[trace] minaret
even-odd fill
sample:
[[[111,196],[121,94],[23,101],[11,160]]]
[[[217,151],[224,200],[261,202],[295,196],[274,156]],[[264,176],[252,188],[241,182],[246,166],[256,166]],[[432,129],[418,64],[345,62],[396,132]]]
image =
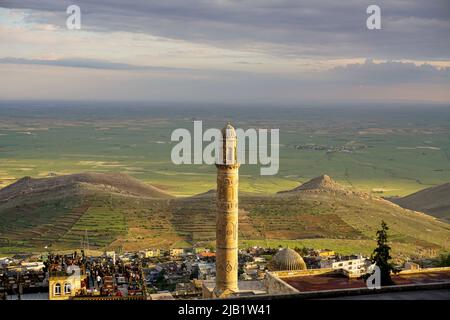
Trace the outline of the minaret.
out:
[[[214,297],[226,297],[233,293],[238,291],[238,173],[239,165],[237,162],[237,142],[235,129],[228,123],[226,127],[222,129],[222,153],[217,164],[217,207],[216,230],[216,285],[214,291]]]

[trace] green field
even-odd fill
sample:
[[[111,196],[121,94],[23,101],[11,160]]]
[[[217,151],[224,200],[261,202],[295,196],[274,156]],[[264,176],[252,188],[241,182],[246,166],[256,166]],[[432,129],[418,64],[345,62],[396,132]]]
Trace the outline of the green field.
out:
[[[237,128],[280,128],[280,170],[276,176],[266,177],[259,175],[259,167],[255,165],[242,165],[240,172],[240,186],[242,191],[270,193],[291,188],[317,175],[328,174],[343,185],[369,192],[375,192],[382,196],[403,195],[434,185],[450,181],[450,141],[449,136],[450,112],[448,107],[375,107],[358,109],[352,108],[262,108],[255,112],[250,108],[230,108],[182,107],[174,108],[114,106],[109,109],[105,106],[43,107],[16,106],[3,102],[0,107],[0,186],[5,186],[24,176],[42,177],[86,171],[109,172],[124,172],[177,195],[190,195],[206,191],[215,187],[215,166],[197,165],[175,165],[171,163],[170,153],[174,144],[169,139],[174,128],[185,128],[193,130],[192,119],[203,120],[204,129],[211,127],[221,127],[230,119]],[[298,149],[310,145],[322,146],[324,150],[304,150]]]

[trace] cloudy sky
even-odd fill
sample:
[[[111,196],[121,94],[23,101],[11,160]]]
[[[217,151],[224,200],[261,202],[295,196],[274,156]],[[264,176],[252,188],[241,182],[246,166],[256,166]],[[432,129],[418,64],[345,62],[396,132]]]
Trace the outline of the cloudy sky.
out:
[[[361,101],[417,101],[450,102],[450,0],[394,0],[386,1],[342,0],[120,0],[16,0],[0,0],[0,99],[137,100],[204,102],[299,103],[307,101],[332,102]],[[81,30],[69,30],[66,26],[66,7],[76,3],[81,9]],[[381,7],[381,30],[366,29],[367,6],[375,4]]]

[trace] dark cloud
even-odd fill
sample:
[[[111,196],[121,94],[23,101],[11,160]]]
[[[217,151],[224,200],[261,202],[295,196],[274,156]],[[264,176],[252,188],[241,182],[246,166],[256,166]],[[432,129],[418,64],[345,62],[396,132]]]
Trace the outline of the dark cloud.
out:
[[[371,60],[366,60],[365,64],[350,64],[345,66],[337,67],[327,72],[327,79],[330,81],[338,80],[340,82],[369,85],[386,85],[397,84],[416,83],[439,84],[446,84],[450,85],[450,68],[438,68],[428,64],[416,65],[412,63],[390,61],[381,63],[375,63]]]
[[[12,64],[35,65],[52,66],[63,67],[95,69],[108,70],[122,70],[145,71],[162,71],[166,72],[175,71],[193,71],[192,69],[164,67],[156,66],[142,66],[123,63],[119,63],[111,62],[106,60],[88,59],[81,58],[77,59],[58,59],[52,60],[34,59],[30,59],[6,57],[7,58],[0,58],[0,64]]]
[[[65,8],[70,4],[79,4],[82,10],[82,22],[84,28],[101,31],[125,31],[140,32],[172,38],[204,43],[208,43],[229,48],[236,47],[269,53],[279,56],[294,57],[322,56],[327,57],[369,57],[382,59],[450,59],[450,6],[448,0],[437,0],[426,2],[419,0],[406,0],[376,1],[382,12],[382,30],[367,31],[365,24],[367,16],[366,9],[374,1],[354,0],[347,1],[283,0],[156,0],[152,1],[140,0],[129,1],[109,0],[80,0],[76,1],[54,0],[33,0],[13,1],[1,1],[0,6],[8,8],[17,8],[38,10],[28,18],[37,21],[65,25]]]
[[[299,103],[306,101],[324,101],[333,102],[382,100],[387,101],[407,100],[412,101],[450,101],[446,88],[450,87],[450,68],[439,69],[429,65],[417,66],[413,64],[397,62],[374,63],[370,60],[360,64],[353,64],[324,71],[317,71],[283,74],[257,73],[227,70],[187,71],[181,76],[168,76],[163,72],[148,72],[135,70],[136,66],[116,64],[105,61],[84,61],[70,62],[15,59],[0,59],[0,64],[32,64],[37,68],[18,68],[14,65],[10,67],[4,65],[0,79],[0,96],[4,99],[81,99],[148,100],[195,102],[215,102],[258,103],[278,105],[282,104]],[[70,72],[57,72],[60,65],[74,67]],[[95,72],[78,72],[86,67],[100,69]],[[131,70],[128,72],[105,72],[110,69],[117,70]]]
[[[181,72],[191,76],[208,75],[220,82],[242,81],[244,83],[254,83],[255,87],[264,86],[307,85],[334,84],[332,83],[359,85],[386,85],[411,83],[450,84],[450,68],[438,68],[428,64],[416,65],[412,63],[391,61],[376,63],[369,59],[362,63],[349,64],[344,66],[339,66],[328,70],[283,74],[276,75],[271,73],[257,72],[251,72],[213,69],[206,70],[152,66],[146,66],[111,62],[106,60],[78,58],[74,59],[61,59],[49,60],[16,58],[9,57],[0,59],[0,64],[15,64],[94,69],[105,70],[123,70],[143,72],[148,71],[163,72]],[[245,61],[238,61],[239,64],[252,64]]]

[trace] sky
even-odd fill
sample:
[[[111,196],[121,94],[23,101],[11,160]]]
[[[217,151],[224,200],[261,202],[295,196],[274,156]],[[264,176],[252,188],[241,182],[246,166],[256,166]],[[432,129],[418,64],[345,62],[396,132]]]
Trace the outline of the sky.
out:
[[[307,101],[330,102],[450,102],[450,0],[402,0],[380,1],[348,0],[344,1],[326,0],[91,0],[29,0],[19,1],[0,0],[0,99],[155,101],[301,104]],[[71,30],[66,27],[66,8],[73,3],[81,8],[81,30]],[[367,6],[377,4],[381,10],[381,30],[369,30],[366,26]]]

